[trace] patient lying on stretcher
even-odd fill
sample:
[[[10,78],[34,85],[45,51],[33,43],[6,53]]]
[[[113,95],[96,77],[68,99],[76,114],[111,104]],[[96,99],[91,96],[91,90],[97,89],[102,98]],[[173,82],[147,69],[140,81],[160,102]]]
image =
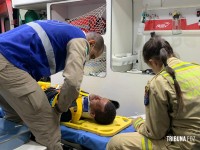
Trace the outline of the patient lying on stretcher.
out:
[[[81,115],[78,119],[82,118],[86,118],[93,119],[99,124],[105,124],[103,125],[110,124],[114,121],[116,114],[116,109],[119,108],[119,104],[117,101],[113,101],[106,98],[101,97],[97,95],[91,94],[89,94],[83,91],[81,91],[78,99],[72,103],[71,107],[65,112],[61,115],[61,122],[67,122],[73,120],[74,112],[77,113],[75,112],[79,110],[75,110],[79,108],[76,107],[82,105],[81,110]],[[56,95],[58,95],[60,91],[52,87],[45,90],[45,92],[52,107],[53,105],[54,102],[55,104]]]

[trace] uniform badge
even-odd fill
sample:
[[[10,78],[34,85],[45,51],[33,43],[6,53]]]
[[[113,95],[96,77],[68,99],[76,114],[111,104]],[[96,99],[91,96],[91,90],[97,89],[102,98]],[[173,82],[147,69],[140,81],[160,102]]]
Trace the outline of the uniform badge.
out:
[[[146,85],[145,90],[144,100],[144,104],[146,107],[149,103],[149,87],[147,86]]]

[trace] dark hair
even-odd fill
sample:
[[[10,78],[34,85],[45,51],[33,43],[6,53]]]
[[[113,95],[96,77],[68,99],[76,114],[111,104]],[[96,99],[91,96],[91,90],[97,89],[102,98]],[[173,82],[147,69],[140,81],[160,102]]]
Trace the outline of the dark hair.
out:
[[[167,62],[167,58],[175,55],[171,46],[168,42],[160,37],[160,36],[155,35],[149,39],[150,40],[146,42],[143,48],[143,56],[144,60],[146,63],[152,58],[156,59],[161,62],[164,66],[167,73],[169,73],[171,77],[172,77],[174,81],[174,85],[178,101],[178,110],[180,110],[183,106],[182,94],[181,89],[178,82],[177,83],[175,72],[170,66],[168,66]]]
[[[99,34],[95,32],[90,32],[86,34],[87,41],[88,40],[95,40],[96,44],[95,45],[95,49],[99,51],[103,51],[104,49],[104,41],[103,37]]]
[[[103,111],[100,109],[96,109],[95,111],[95,115],[94,120],[99,124],[107,125],[112,123],[114,120],[116,116],[116,108],[114,104],[112,102],[108,101],[103,110]]]

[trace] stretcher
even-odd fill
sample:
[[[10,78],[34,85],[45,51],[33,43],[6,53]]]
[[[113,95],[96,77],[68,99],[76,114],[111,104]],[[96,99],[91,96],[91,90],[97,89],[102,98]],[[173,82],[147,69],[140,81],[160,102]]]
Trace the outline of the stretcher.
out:
[[[116,134],[121,133],[129,132],[133,132],[135,131],[132,125],[131,126],[132,122],[129,118],[117,116],[114,121],[112,125],[107,125],[107,127],[94,125],[94,123],[92,122],[85,121],[83,124],[83,120],[79,120],[81,115],[77,113],[79,109],[78,104],[77,106],[76,112],[75,114],[71,113],[76,117],[72,117],[76,119],[74,121],[73,118],[71,122],[63,122],[66,124],[60,126],[62,137],[62,142],[64,146],[67,149],[72,149],[74,148],[79,150],[84,149],[89,149],[94,150],[92,149],[98,150],[102,150],[106,149],[106,146],[111,137]],[[54,106],[57,98],[57,93],[56,93],[48,92],[50,93],[46,93],[48,98],[48,95],[52,101],[52,106]],[[47,83],[41,83],[41,86],[44,90],[51,86]],[[4,114],[0,107],[0,117],[4,117]],[[88,94],[86,95],[82,92],[80,92],[81,97],[82,95],[88,96]],[[80,125],[80,122],[82,122],[83,126]],[[80,112],[82,112],[82,109],[80,109]],[[94,129],[98,127],[98,130]],[[117,102],[118,105],[115,105],[119,107]],[[73,109],[72,111],[69,112],[73,112]],[[77,124],[72,124],[75,123]]]
[[[106,145],[112,136],[119,133],[129,132],[133,132],[135,131],[131,124],[132,124],[132,120],[125,117],[120,116],[116,116],[116,117],[113,123],[105,126],[106,125],[99,125],[94,122],[90,120],[85,119],[81,119],[81,117],[83,110],[82,97],[86,97],[90,94],[81,90],[80,91],[79,96],[76,101],[76,107],[71,107],[69,112],[70,112],[71,119],[65,122],[61,122],[61,127],[62,142],[67,148],[69,147],[74,148],[79,150],[80,149],[102,150],[106,149]],[[55,104],[57,100],[58,92],[52,87],[47,83],[39,82],[40,85],[45,92],[49,100],[52,107],[54,107]],[[116,108],[119,108],[119,103],[116,101],[112,101]]]

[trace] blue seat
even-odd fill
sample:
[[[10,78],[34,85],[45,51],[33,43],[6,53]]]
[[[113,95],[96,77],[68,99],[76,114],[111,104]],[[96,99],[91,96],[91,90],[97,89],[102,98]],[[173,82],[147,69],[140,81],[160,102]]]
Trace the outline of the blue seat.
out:
[[[6,120],[2,118],[0,118],[0,150],[12,150],[20,146],[29,141],[30,137],[31,134],[29,130],[26,126],[17,124],[13,122]]]

